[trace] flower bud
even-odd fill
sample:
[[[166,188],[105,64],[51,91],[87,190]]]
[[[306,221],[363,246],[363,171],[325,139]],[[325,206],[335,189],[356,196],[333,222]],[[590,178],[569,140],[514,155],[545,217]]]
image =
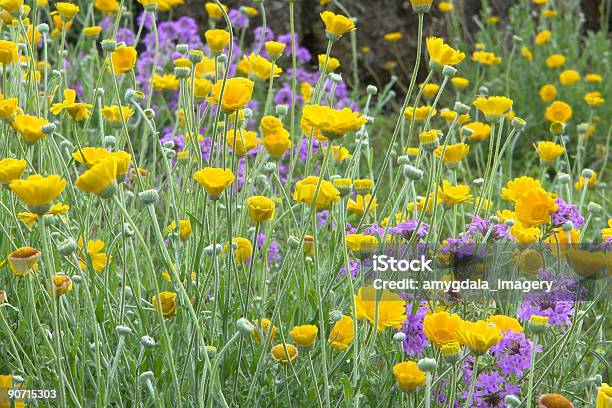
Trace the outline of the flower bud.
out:
[[[484,179],[482,178],[476,178],[478,179],[474,179],[472,183],[473,183],[473,185],[477,187],[481,187],[484,183]]]
[[[498,224],[500,221],[499,217],[495,216],[497,215],[493,215],[489,217],[489,220],[491,223]]]
[[[244,334],[249,334],[249,335],[254,331],[255,327],[254,325],[245,318],[241,318],[237,320],[236,324],[239,331]]]
[[[587,133],[589,128],[589,124],[587,123],[581,123],[577,125],[577,133],[582,134],[583,134]]]
[[[48,33],[49,31],[49,25],[45,23],[42,23],[37,26],[37,30],[43,35]]]
[[[400,165],[405,165],[410,163],[410,159],[408,155],[402,155],[398,157],[397,163]]]
[[[175,76],[178,78],[186,78],[190,76],[191,70],[189,67],[175,67],[174,72]]]
[[[288,244],[290,248],[295,249],[299,247],[300,243],[300,239],[294,236],[290,236],[288,239]]]
[[[571,177],[569,174],[561,173],[556,177],[558,177],[558,181],[562,184],[567,184],[571,182]]]
[[[154,373],[151,371],[146,371],[142,373],[139,378],[140,378],[141,382],[145,383],[150,382],[154,379]]]
[[[368,95],[374,96],[377,95],[378,91],[378,89],[376,86],[372,85],[368,85],[367,87],[367,91]]]
[[[200,355],[202,358],[206,354],[209,358],[210,359],[214,358],[217,354],[217,347],[210,345],[206,345],[206,346],[200,349]]]
[[[508,220],[504,221],[504,225],[508,226],[509,227],[513,227],[515,224],[515,220],[513,219],[506,219]]]
[[[276,114],[279,116],[285,116],[288,112],[288,106],[285,104],[280,104],[276,106]]]
[[[83,279],[81,275],[72,275],[70,278],[74,284],[78,284],[82,282],[82,278]]]
[[[405,177],[411,180],[416,181],[422,179],[423,175],[423,171],[409,164],[404,166],[403,167],[403,172]]]
[[[393,335],[393,341],[399,343],[403,343],[406,338],[406,334],[403,332],[398,332]]]
[[[196,64],[200,63],[203,59],[204,55],[202,51],[198,50],[190,50],[188,54],[188,57],[190,61],[194,64]]]
[[[124,336],[131,335],[132,333],[132,329],[126,326],[120,325],[115,328],[116,333],[120,336]]]
[[[512,395],[507,395],[504,399],[505,404],[509,406],[510,407],[517,407],[520,405],[520,401],[516,396]]]
[[[141,346],[145,348],[150,349],[155,348],[157,345],[154,339],[151,337],[147,335],[146,335],[142,337],[141,336],[140,342]]]
[[[445,65],[442,70],[443,75],[445,76],[452,77],[456,75],[457,71],[457,69],[451,66]]]
[[[104,52],[114,52],[117,47],[117,42],[114,40],[110,39],[106,39],[101,42],[101,46]]]
[[[574,230],[574,226],[572,222],[573,221],[566,221],[562,226],[562,230],[566,232],[568,232]]]
[[[189,46],[188,44],[180,43],[182,44],[177,44],[176,49],[179,53],[184,54],[186,54],[189,50]]]
[[[468,105],[464,104],[459,101],[456,101],[453,109],[460,115],[466,114],[470,112],[470,108]]]
[[[107,135],[109,136],[105,136],[102,143],[104,148],[109,150],[113,150],[116,146],[117,145],[117,141],[116,137],[112,135]]]
[[[159,196],[158,191],[154,189],[150,189],[139,193],[138,195],[141,202],[142,202],[146,205],[153,204],[157,202],[159,198]]]
[[[581,174],[585,179],[589,179],[592,178],[594,173],[593,170],[586,168],[582,170]]]
[[[519,117],[514,117],[511,122],[512,127],[518,131],[524,129],[527,123],[525,120]]]
[[[57,248],[59,253],[63,256],[66,257],[70,255],[76,251],[77,245],[75,241],[71,238],[68,238],[59,244]]]
[[[332,82],[337,83],[341,82],[342,80],[342,76],[339,74],[334,73],[330,73],[329,76]]]
[[[227,55],[223,54],[222,54],[218,56],[217,59],[219,63],[224,64],[226,63],[228,58]]]
[[[338,321],[342,318],[343,315],[341,311],[335,310],[331,312],[330,311],[329,317],[332,323],[334,323]]]
[[[596,215],[601,213],[602,209],[601,205],[598,204],[594,202],[589,202],[587,209],[588,212],[592,214]]]
[[[488,96],[489,91],[487,87],[485,86],[481,86],[479,89],[479,95],[484,97]]]
[[[42,132],[47,135],[51,134],[56,130],[56,126],[55,123],[51,122],[42,126],[41,129]]]
[[[550,132],[554,135],[561,135],[563,134],[565,129],[565,125],[561,122],[552,122],[549,128]]]
[[[528,327],[532,332],[536,334],[540,334],[544,332],[549,326],[549,318],[546,316],[541,316],[533,314],[530,318],[528,322]]]
[[[0,305],[2,305],[8,302],[8,299],[6,291],[2,290],[0,290]]]
[[[268,173],[272,173],[275,172],[276,168],[276,163],[274,162],[268,162],[264,164],[263,168],[264,172]]]
[[[437,366],[437,363],[435,359],[427,358],[423,358],[418,361],[417,366],[421,371],[427,372],[431,372],[435,370]]]

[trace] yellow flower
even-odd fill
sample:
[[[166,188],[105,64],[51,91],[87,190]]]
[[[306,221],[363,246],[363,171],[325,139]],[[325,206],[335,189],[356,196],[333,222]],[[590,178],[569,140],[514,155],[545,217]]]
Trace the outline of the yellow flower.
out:
[[[230,38],[230,34],[228,31],[219,29],[213,29],[205,31],[205,36],[207,44],[213,55],[217,55],[223,52],[224,48],[229,44]]]
[[[434,155],[440,159],[441,158],[444,163],[447,167],[452,168],[458,166],[468,153],[470,148],[467,144],[463,143],[456,144],[448,144],[444,150],[444,146],[440,146],[434,151]]]
[[[311,347],[315,342],[317,338],[318,332],[318,327],[314,325],[301,325],[293,328],[289,333],[294,342],[296,342],[299,346],[304,347]]]
[[[50,293],[55,295],[57,297],[64,295],[72,290],[73,286],[72,281],[69,277],[63,274],[54,274],[50,279],[49,285],[50,287]]]
[[[234,175],[230,169],[226,169],[209,167],[206,167],[194,173],[193,177],[199,184],[203,186],[205,190],[213,199],[219,197],[227,187],[231,185],[235,179]]]
[[[39,250],[31,247],[22,247],[16,249],[7,256],[9,267],[14,274],[19,277],[26,276],[32,269],[36,269],[36,263],[41,254]]]
[[[591,188],[595,186],[597,183],[597,172],[593,170],[593,176],[588,179],[587,188]],[[578,190],[582,190],[585,186],[586,181],[585,177],[581,175],[578,182],[576,182],[574,187]]]
[[[472,201],[473,197],[470,193],[470,187],[467,185],[458,185],[454,186],[447,180],[443,180],[443,183],[439,191],[439,197],[442,201],[442,202],[448,206],[451,206],[463,203],[467,203]]]
[[[533,61],[533,55],[529,49],[530,48],[525,47],[521,47],[521,54],[525,60],[529,61],[529,62]]]
[[[365,234],[356,233],[354,234],[346,234],[346,244],[353,254],[360,259],[364,259],[370,256],[377,248],[379,244],[377,237],[373,235],[369,235]]]
[[[133,47],[123,46],[118,48],[111,53],[110,60],[112,62],[113,74],[118,75],[131,71],[134,67],[137,57],[137,50]]]
[[[493,96],[489,97],[478,97],[472,104],[481,111],[489,122],[498,122],[504,114],[506,114],[512,107],[513,103],[512,99],[502,96]]]
[[[195,78],[193,83],[193,87],[194,95],[196,102],[200,103],[204,101],[209,94],[212,88],[212,84],[208,79]],[[191,81],[189,81],[189,86],[191,89]]]
[[[491,129],[490,125],[480,122],[473,122],[463,126],[463,129],[466,129],[468,134],[468,139],[473,142],[480,142],[487,139],[490,135]]]
[[[475,51],[472,55],[472,61],[485,65],[496,65],[501,64],[502,58],[497,56],[492,52],[480,51]]]
[[[79,103],[76,102],[76,91],[68,88],[64,90],[64,101],[60,103],[57,103],[51,106],[50,111],[52,114],[57,115],[65,110],[72,119],[76,121],[81,121],[90,117],[90,113],[89,109],[93,108],[93,104]]]
[[[356,192],[363,194],[368,192],[372,190],[374,183],[372,179],[365,178],[367,179],[356,179],[353,181],[353,185]]]
[[[453,122],[457,117],[458,113],[456,111],[447,109],[443,109],[441,112],[440,116],[446,120],[449,124]],[[469,121],[471,118],[469,114],[461,114],[463,115],[459,115],[459,117],[457,120],[457,124],[461,125]]]
[[[3,40],[0,40],[0,62],[4,65],[10,64],[19,60],[18,46],[15,42]]]
[[[330,347],[346,351],[351,344],[354,338],[354,323],[352,318],[348,316],[343,315],[341,319],[336,322],[332,328],[329,335],[328,340]]]
[[[186,219],[188,220],[179,220],[179,236],[182,241],[186,241],[190,236],[192,231],[192,228],[190,220]],[[168,225],[168,226],[166,231],[169,233],[173,232],[176,228],[176,224],[174,220]]]
[[[119,9],[120,3],[116,0],[96,0],[94,4],[95,8],[103,13],[108,14],[112,14]]]
[[[460,342],[468,347],[472,353],[479,355],[483,354],[490,348],[498,343],[502,338],[501,330],[498,326],[480,320],[476,322],[462,321],[457,328],[457,336]]]
[[[540,188],[526,191],[517,202],[515,208],[518,221],[525,226],[528,227],[538,226],[549,222],[551,213],[557,211],[557,205],[547,192]]]
[[[612,218],[608,219],[608,226],[609,228],[602,229],[601,232],[602,239],[606,239],[612,237]]]
[[[355,307],[355,312],[358,319],[366,319],[372,324],[378,323],[377,329],[380,334],[386,327],[400,328],[403,323],[406,319],[405,300],[398,295],[385,289],[380,292],[370,285],[359,289],[358,294],[354,297]],[[376,319],[376,308],[378,308],[378,319]]]
[[[549,318],[548,316],[544,316],[533,314],[532,314],[529,319],[528,323],[530,328],[537,331],[540,331],[547,328],[549,325]]]
[[[554,17],[558,14],[556,10],[547,9],[543,9],[545,10],[542,10],[542,16],[549,18]],[[545,0],[547,1],[549,0]]]
[[[159,0],[158,3],[158,7],[159,11],[168,11],[184,3],[184,0]],[[148,0],[143,0],[146,1]]]
[[[334,72],[341,65],[339,60],[331,56],[327,58],[327,63],[326,72]],[[319,66],[319,70],[322,71],[325,64],[326,59],[326,55],[324,54],[319,54],[318,57]]]
[[[612,388],[606,383],[602,383],[600,388],[599,387],[597,391],[596,404],[596,408],[609,408],[612,404]]]
[[[269,134],[274,133],[283,127],[282,121],[278,118],[270,115],[263,117],[260,122],[260,125],[262,129],[264,136]]]
[[[342,137],[347,133],[358,129],[365,125],[367,121],[364,116],[348,108],[338,109],[331,108],[327,106],[315,105],[307,105],[303,107],[302,116],[307,123],[311,126],[318,129],[325,137],[332,140]]]
[[[385,41],[390,42],[395,42],[399,41],[402,37],[402,34],[399,32],[392,32],[385,34],[383,37]]]
[[[413,10],[417,13],[423,14],[428,12],[433,2],[433,0],[410,0]]]
[[[449,45],[444,43],[443,39],[435,37],[426,37],[426,44],[431,61],[440,67],[447,66],[445,65],[452,66],[461,62],[465,57],[464,53],[456,50]]]
[[[442,13],[447,13],[453,10],[454,8],[454,4],[448,1],[443,1],[438,3],[438,10]]]
[[[221,103],[221,109],[226,113],[230,114],[238,110],[243,109],[250,100],[252,96],[254,84],[251,80],[239,77],[237,78],[231,78],[226,81],[223,96]],[[211,90],[212,94],[208,98],[209,103],[219,104],[219,100],[222,86],[223,86],[223,80],[220,80],[213,85]]]
[[[537,274],[544,265],[543,261],[543,257],[541,253],[534,249],[529,248],[521,250],[517,249],[513,254],[512,259],[513,261],[518,267],[522,272],[533,275]]]
[[[211,2],[206,2],[205,5],[205,9],[210,19],[219,19],[223,18],[224,14],[223,11],[227,12],[228,10],[227,6],[226,6],[222,4],[223,10],[217,3]]]
[[[347,33],[355,30],[356,28],[353,20],[342,15],[334,13],[329,11],[325,11],[320,14],[320,16],[325,26],[326,33],[336,39]]]
[[[545,115],[545,119],[551,122],[560,122],[564,124],[568,122],[573,115],[572,107],[566,103],[562,101],[555,101],[546,108]]]
[[[602,81],[602,76],[598,74],[594,73],[587,73],[585,77],[585,80],[590,83],[601,83]]]
[[[291,344],[284,343],[282,344],[277,344],[271,348],[271,353],[272,357],[275,361],[279,362],[284,365],[288,364],[288,363],[293,361],[298,355],[298,351],[296,347]]]
[[[264,146],[272,158],[279,159],[283,157],[287,150],[291,147],[292,143],[289,137],[289,132],[285,129],[281,127],[281,128],[275,130],[264,135],[263,140]]]
[[[94,165],[107,158],[112,154],[105,149],[100,147],[85,147],[80,150],[77,149],[72,155],[73,159],[89,168],[93,167]]]
[[[247,207],[249,216],[251,220],[257,223],[264,221],[268,221],[273,219],[275,211],[275,203],[270,199],[264,196],[252,196],[247,199]]]
[[[423,84],[423,83],[418,85],[420,89],[422,89],[423,94],[425,98],[432,98],[437,95],[438,92],[440,88],[441,87],[437,84],[431,83]]]
[[[159,296],[156,295],[152,296],[151,302],[153,306],[153,310],[156,312],[158,311],[158,307],[161,306],[161,312],[164,318],[167,319],[176,316],[177,312],[177,304],[176,302],[177,294],[173,292],[164,291],[159,293]]]
[[[21,199],[31,212],[41,215],[51,208],[51,203],[59,196],[66,186],[66,180],[54,175],[44,177],[37,174],[29,176],[26,180],[18,179],[14,180],[9,184],[9,188]]]
[[[394,365],[393,369],[393,373],[400,389],[405,392],[411,392],[417,388],[426,384],[426,377],[424,372],[419,369],[416,362],[412,361],[406,361]]]
[[[260,325],[259,319],[254,322],[255,327],[252,333],[257,343],[261,343],[261,338],[266,339],[270,344],[274,340],[276,333],[277,329],[268,318],[263,318]]]
[[[21,9],[24,4],[24,0],[0,0],[0,8],[1,8],[12,14],[17,12]]]
[[[576,82],[580,80],[580,74],[578,71],[574,70],[564,70],[559,76],[559,80],[561,84],[566,86],[575,84]]]
[[[586,94],[585,93],[584,100],[588,105],[593,106],[598,106],[604,103],[606,101],[605,100],[602,96],[601,92],[597,91],[593,91],[595,92],[590,92]]]
[[[256,147],[260,144],[261,140],[257,138],[257,134],[254,132],[241,129],[236,130],[232,129],[227,132],[226,137],[227,144],[229,148],[231,148],[234,153],[239,156],[245,156],[247,152],[248,152]]]
[[[315,176],[310,176],[297,182],[294,189],[293,201],[305,203],[310,206],[314,204],[317,210],[328,209],[334,202],[338,202],[340,199],[340,192],[329,181],[323,180]],[[320,181],[320,187],[315,198],[315,192]]]
[[[493,315],[488,317],[487,322],[494,324],[502,330],[502,332],[507,332],[511,330],[515,333],[521,333],[525,330],[523,328],[517,319],[504,315]]]
[[[25,169],[27,164],[25,160],[19,160],[12,158],[8,158],[0,160],[0,185],[9,185],[12,181],[20,178]]]
[[[365,196],[358,194],[355,199],[349,199],[347,207],[349,212],[362,216],[364,213],[367,206],[370,205],[369,212],[374,212],[378,205],[377,203],[377,199],[370,194],[366,194]]]
[[[452,85],[457,89],[459,90],[463,90],[469,86],[469,80],[465,78],[461,77],[453,77],[451,80]]]
[[[78,188],[84,191],[96,194],[102,198],[111,198],[117,190],[117,160],[115,157],[111,156],[99,162],[79,176],[75,183]]]
[[[0,120],[10,120],[15,116],[18,111],[18,102],[17,98],[11,98],[7,99],[0,99]]]
[[[59,2],[55,4],[57,12],[64,18],[67,20],[71,20],[78,13],[80,9],[79,6],[77,6],[71,3],[65,2]]]
[[[545,84],[540,88],[539,93],[540,99],[544,102],[549,102],[555,99],[557,95],[557,91],[556,87],[552,84]]]
[[[87,240],[87,254],[91,258],[92,266],[96,272],[101,272],[106,266],[106,265],[112,261],[112,257],[108,257],[108,255],[102,251],[106,245],[104,241],[100,240]],[[79,262],[81,269],[85,269],[87,267],[86,262],[86,255],[79,259]],[[84,246],[82,237],[78,242],[79,247],[83,250]]]
[[[11,405],[12,403],[8,396],[7,391],[13,389],[20,389],[23,387],[14,383],[12,374],[5,375],[0,375],[0,390],[2,390],[2,393],[0,393],[0,407],[5,408],[10,408],[14,406],[16,408],[25,408],[25,400],[22,398],[14,398],[14,405]],[[11,0],[2,0],[0,3],[0,7],[4,7],[4,4]],[[23,0],[16,2],[19,3],[23,3]],[[4,293],[4,297],[6,297],[6,293]],[[4,302],[0,302],[1,305]],[[16,0],[12,0],[14,2]]]
[[[267,53],[272,60],[277,60],[282,54],[287,44],[275,41],[267,41],[265,44],[265,48]]]
[[[539,32],[535,37],[534,42],[537,45],[541,45],[545,44],[549,42],[552,34],[550,31],[547,30]]]
[[[100,26],[91,26],[83,29],[83,34],[87,37],[97,37],[102,31],[102,27]]]
[[[262,56],[252,53],[249,56],[245,55],[243,57],[243,61],[245,62],[245,66],[249,66],[249,75],[259,80],[266,81],[270,79],[273,63]],[[273,75],[276,79],[282,72],[282,69],[276,65],[274,65],[274,70]]]
[[[430,113],[433,118],[437,113],[436,109],[429,106],[420,106],[415,109],[413,106],[408,106],[405,110],[403,114],[404,118],[408,120],[425,121]]]
[[[458,327],[462,320],[457,314],[452,314],[452,315],[445,311],[433,313],[426,315],[423,321],[423,331],[429,341],[431,342],[439,348],[458,340],[456,333]]]
[[[253,7],[248,6],[244,6],[240,8],[240,11],[244,13],[245,15],[249,17],[253,17],[258,15],[258,10]]]
[[[542,161],[548,163],[553,162],[560,156],[565,152],[565,148],[553,142],[545,141],[540,141],[537,145],[533,144],[539,156]]]
[[[12,124],[15,129],[23,138],[26,144],[32,145],[47,135],[42,131],[42,127],[48,124],[49,122],[43,118],[24,114],[18,114],[14,119]]]
[[[121,108],[117,105],[112,105],[110,106],[104,106],[100,111],[100,112],[106,120],[112,124],[120,124],[122,115],[126,121],[130,119],[134,114],[134,110],[128,106],[122,106]]]
[[[549,56],[546,60],[546,66],[551,69],[559,68],[564,65],[566,60],[565,56],[564,56],[560,54],[554,54]]]
[[[540,182],[530,177],[525,176],[519,177],[509,181],[507,184],[506,188],[502,188],[502,193],[501,195],[502,199],[513,202],[515,203],[519,201],[521,197],[529,191],[541,188],[540,187]]]
[[[249,260],[252,255],[253,247],[251,243],[248,239],[241,237],[236,237],[232,239],[232,244],[235,244],[235,248],[233,248],[234,254],[234,260],[237,262],[245,262]],[[224,247],[224,253],[227,253],[229,245],[227,243]]]
[[[536,227],[527,227],[523,226],[520,222],[516,222],[512,227],[510,231],[510,235],[515,239],[518,244],[523,245],[528,245],[536,242],[543,235],[540,229]]]
[[[153,77],[153,88],[157,91],[173,91],[178,90],[179,86],[179,81],[177,77],[173,74],[168,74],[160,75],[155,73]]]

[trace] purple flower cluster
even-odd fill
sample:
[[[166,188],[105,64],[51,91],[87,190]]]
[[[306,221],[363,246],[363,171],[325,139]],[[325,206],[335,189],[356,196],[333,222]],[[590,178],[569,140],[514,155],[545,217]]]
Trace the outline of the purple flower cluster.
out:
[[[554,201],[557,205],[557,211],[551,214],[552,223],[556,225],[561,225],[571,221],[576,229],[580,229],[584,222],[584,217],[580,213],[576,205],[569,204],[559,197]]]
[[[474,256],[482,257],[486,256],[486,249],[481,245],[477,245],[470,234],[465,234],[458,238],[448,238],[445,243],[441,248],[439,252],[444,255],[452,255],[454,260],[461,260],[473,257]]]
[[[498,359],[497,365],[503,375],[513,375],[520,376],[530,368],[530,360],[533,347],[533,343],[525,337],[524,333],[516,333],[510,330],[504,334],[501,341],[490,349],[490,353]],[[537,345],[536,352],[541,352],[542,347]]]
[[[470,223],[466,224],[466,234],[472,236],[477,234],[481,234],[485,237],[491,227],[492,229],[490,236],[494,238],[492,239],[499,240],[505,238],[509,238],[510,227],[504,224],[492,224],[491,221],[482,218],[478,216],[473,216]]]
[[[282,259],[280,252],[280,246],[278,242],[273,240],[268,243],[267,258],[268,265],[271,265],[274,261]],[[257,247],[261,249],[264,245],[265,241],[265,233],[259,233],[256,240]]]
[[[406,304],[406,320],[399,331],[403,332],[407,336],[403,342],[403,347],[405,354],[415,357],[421,356],[424,348],[428,343],[425,335],[423,331],[423,323],[425,315],[429,309],[426,302],[422,302],[421,305],[413,315],[411,312],[413,306],[409,303]]]
[[[531,292],[527,294],[517,312],[517,316],[520,320],[527,321],[534,314],[548,317],[550,324],[562,327],[571,325],[571,318],[574,313],[574,301],[577,295],[578,287],[575,281],[567,276],[560,274],[555,274],[551,271],[545,269],[540,271],[540,279],[554,282],[549,292]]]
[[[422,221],[420,226],[418,220],[408,220],[390,229],[389,232],[392,234],[397,234],[402,236],[405,240],[410,240],[412,236],[416,233],[419,238],[423,238],[429,233],[430,226]]]

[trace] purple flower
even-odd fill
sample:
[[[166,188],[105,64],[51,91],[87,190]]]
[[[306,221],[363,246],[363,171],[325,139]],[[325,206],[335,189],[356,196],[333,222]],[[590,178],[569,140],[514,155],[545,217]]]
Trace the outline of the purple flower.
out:
[[[240,28],[248,27],[249,23],[249,18],[237,9],[231,9],[228,14],[228,16],[232,25],[232,26]]]
[[[420,226],[418,220],[408,220],[394,227],[389,230],[392,234],[397,234],[401,235],[405,240],[410,240],[414,233],[420,238],[424,238],[428,233],[430,226],[422,221]]]
[[[557,211],[551,214],[551,217],[553,224],[560,225],[567,223],[570,220],[576,229],[580,229],[584,222],[584,217],[580,213],[578,209],[575,205],[569,204],[561,198],[557,198],[554,202],[558,205]]]
[[[267,256],[268,254],[267,260],[269,266],[276,260],[283,259],[280,255],[280,246],[277,241],[272,240],[269,244],[267,250]],[[259,233],[256,240],[257,247],[261,249],[264,245],[265,241],[265,233]]]
[[[421,356],[423,349],[428,343],[425,335],[423,331],[423,321],[426,314],[429,309],[426,302],[422,302],[420,307],[416,310],[415,315],[411,314],[412,306],[409,302],[406,305],[406,321],[402,324],[402,328],[398,331],[400,331],[407,335],[403,343],[403,347],[405,354],[416,357]]]
[[[503,375],[512,375],[521,376],[524,372],[530,368],[530,362],[533,345],[532,341],[528,340],[523,333],[515,333],[511,330],[505,333],[501,341],[490,349],[491,354],[498,359],[497,364]],[[542,346],[537,346],[536,352],[541,352]]]
[[[360,270],[360,263],[357,261],[353,260],[349,260],[348,263],[350,275],[351,278],[355,278],[359,272]],[[337,279],[341,279],[345,274],[346,276],[346,267],[343,265],[340,270],[337,276]]]
[[[472,401],[470,406],[474,408],[498,408],[507,407],[503,401],[506,396],[511,394],[516,395],[520,395],[520,390],[519,386],[513,383],[496,371],[481,372],[476,379]],[[460,397],[464,400],[467,399],[469,386],[470,388],[473,363],[473,359],[470,355],[464,363],[463,374],[463,380],[466,385]],[[462,402],[459,406],[463,406]]]

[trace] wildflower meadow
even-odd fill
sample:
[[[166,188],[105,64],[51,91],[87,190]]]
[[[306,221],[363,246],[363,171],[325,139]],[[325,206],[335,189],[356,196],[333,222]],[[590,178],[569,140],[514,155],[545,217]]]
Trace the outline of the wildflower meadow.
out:
[[[378,61],[381,49],[363,40],[361,22],[350,11],[378,8],[375,0],[320,0],[312,3],[323,43],[311,43],[296,30],[296,5],[304,0],[246,0],[239,2],[164,0],[0,0],[0,407],[442,407],[611,408],[610,274],[612,266],[612,202],[610,193],[611,83],[611,0],[514,0],[504,15],[495,13],[494,1],[482,0],[478,14],[465,16],[464,1],[401,0],[403,17],[415,22],[411,33],[387,25],[380,40],[388,49],[410,51],[412,57]],[[584,3],[597,3],[598,29],[585,26]],[[285,32],[271,29],[271,11],[285,14]]]

